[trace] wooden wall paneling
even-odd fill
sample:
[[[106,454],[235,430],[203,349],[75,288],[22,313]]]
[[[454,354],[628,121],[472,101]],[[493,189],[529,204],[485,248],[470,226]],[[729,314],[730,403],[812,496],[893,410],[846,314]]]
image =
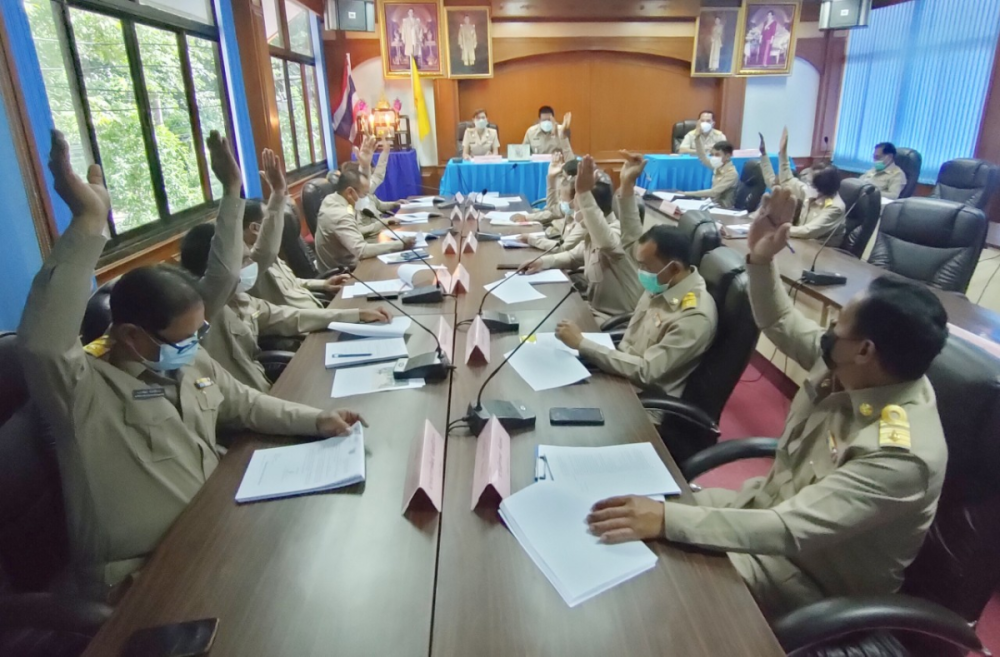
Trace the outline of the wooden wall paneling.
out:
[[[458,81],[446,78],[434,79],[435,124],[438,158],[440,162],[445,162],[452,157],[456,156],[457,128],[458,122],[472,119],[460,113],[458,85]]]
[[[701,0],[493,0],[493,19],[578,21],[595,20],[631,20],[693,19],[697,16],[701,5]]]
[[[535,38],[523,37],[494,39],[494,63],[498,63],[516,59],[565,52],[594,51],[623,52],[650,55],[675,59],[690,63],[694,44],[693,37],[616,37],[553,37]]]
[[[824,38],[823,59],[822,67],[817,66],[820,76],[820,84],[813,135],[812,156],[827,157],[831,154],[835,140],[837,119],[846,59],[847,39],[843,37],[836,37],[831,33],[827,33]]]
[[[255,146],[260,152],[265,148],[270,148],[278,153],[282,153],[279,121],[269,49],[266,39],[262,9],[259,0],[232,0],[234,21],[241,57],[240,57]]]
[[[747,85],[747,77],[730,77],[721,79],[720,100],[717,123],[720,129],[731,141],[734,145],[738,144],[738,140],[742,134],[743,118]]]

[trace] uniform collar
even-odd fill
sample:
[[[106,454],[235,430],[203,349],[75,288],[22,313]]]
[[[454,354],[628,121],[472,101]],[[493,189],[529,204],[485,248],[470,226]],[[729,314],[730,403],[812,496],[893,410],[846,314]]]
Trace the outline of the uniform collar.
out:
[[[676,285],[671,287],[659,295],[667,304],[673,310],[678,309],[685,295],[693,291],[701,283],[702,279],[696,267],[690,267],[688,276],[682,281]]]
[[[819,374],[807,381],[807,392],[814,403],[818,403],[824,399],[829,398],[840,404],[849,404],[855,421],[862,425],[869,423],[879,418],[883,409],[889,405],[900,405],[928,398],[929,384],[925,377],[912,381],[851,391],[842,390],[830,371],[824,368]]]
[[[328,197],[332,199],[332,203],[338,206],[349,208],[353,211],[353,208],[350,204],[345,197],[343,197],[339,192],[335,192]]]

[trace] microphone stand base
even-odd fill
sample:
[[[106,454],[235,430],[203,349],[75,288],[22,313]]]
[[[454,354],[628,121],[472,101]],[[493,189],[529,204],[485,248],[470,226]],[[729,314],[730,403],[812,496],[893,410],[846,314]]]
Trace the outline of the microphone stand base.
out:
[[[519,328],[519,322],[515,316],[510,314],[493,311],[483,311],[481,314],[481,319],[491,333],[499,333],[516,332]]]
[[[435,351],[417,356],[399,360],[394,368],[393,375],[395,380],[403,380],[421,378],[428,382],[440,382],[448,377],[450,366],[446,358],[440,358]]]
[[[506,430],[510,431],[534,428],[536,421],[536,416],[523,403],[518,401],[491,400],[482,402],[482,407],[477,410],[474,403],[469,405],[467,416],[472,433],[478,435],[491,417],[495,417]]]
[[[438,303],[442,302],[444,297],[443,292],[440,287],[436,286],[425,286],[416,288],[402,293],[400,297],[403,304],[425,304]]]
[[[802,282],[806,284],[817,286],[842,285],[847,283],[847,277],[834,272],[814,271],[807,270],[802,272]]]

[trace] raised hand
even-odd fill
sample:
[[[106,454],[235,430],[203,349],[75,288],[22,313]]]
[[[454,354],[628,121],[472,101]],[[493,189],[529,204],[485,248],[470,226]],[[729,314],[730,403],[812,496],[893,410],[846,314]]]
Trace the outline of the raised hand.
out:
[[[287,186],[281,161],[278,155],[270,149],[264,149],[261,156],[261,163],[264,168],[260,173],[261,177],[267,182],[270,187],[272,196],[276,195],[283,198],[287,190]]]
[[[594,187],[596,179],[596,167],[594,159],[589,154],[582,159],[579,165],[575,183],[575,187],[577,195],[591,192]]]
[[[374,154],[376,143],[376,137],[369,135],[363,137],[361,148],[356,152],[357,160],[363,171],[370,170],[371,165]]]
[[[560,151],[553,153],[548,172],[548,177],[553,178],[559,176],[562,172],[563,167],[565,163],[565,155]]]
[[[566,112],[563,117],[562,123],[560,127],[563,131],[568,130],[570,127],[572,119],[572,115],[571,112]]]
[[[748,244],[751,254],[751,260],[760,263],[769,262],[783,249],[787,246],[790,230],[797,205],[797,201],[789,190],[778,186],[771,193],[764,196],[757,216],[751,225],[748,234]]]
[[[86,182],[74,172],[70,163],[69,146],[65,137],[59,130],[51,130],[51,139],[50,156],[48,165],[54,179],[54,185],[57,192],[70,209],[74,218],[87,221],[88,226],[101,233],[107,224],[111,204],[109,195],[103,181],[103,175],[100,165],[92,164],[88,169]]]
[[[622,186],[634,186],[645,167],[647,162],[642,154],[624,150],[618,152],[625,158],[625,162],[621,171],[621,180]]]
[[[763,134],[759,132],[759,149],[762,154],[766,154],[766,147],[765,140]]]
[[[226,137],[220,135],[217,130],[212,130],[206,143],[210,153],[211,169],[227,193],[238,195],[242,186],[242,175],[241,171]]]
[[[782,135],[779,144],[779,153],[787,153],[788,141],[788,131],[787,126],[783,128]]]

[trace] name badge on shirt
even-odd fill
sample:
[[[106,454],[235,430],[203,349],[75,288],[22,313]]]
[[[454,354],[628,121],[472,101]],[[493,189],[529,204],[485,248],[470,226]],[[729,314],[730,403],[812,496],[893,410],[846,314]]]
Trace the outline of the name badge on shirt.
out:
[[[147,400],[165,397],[165,389],[158,387],[155,388],[135,389],[132,394],[134,400]]]
[[[207,388],[215,384],[215,382],[210,378],[205,377],[195,380],[195,387],[200,390]]]

